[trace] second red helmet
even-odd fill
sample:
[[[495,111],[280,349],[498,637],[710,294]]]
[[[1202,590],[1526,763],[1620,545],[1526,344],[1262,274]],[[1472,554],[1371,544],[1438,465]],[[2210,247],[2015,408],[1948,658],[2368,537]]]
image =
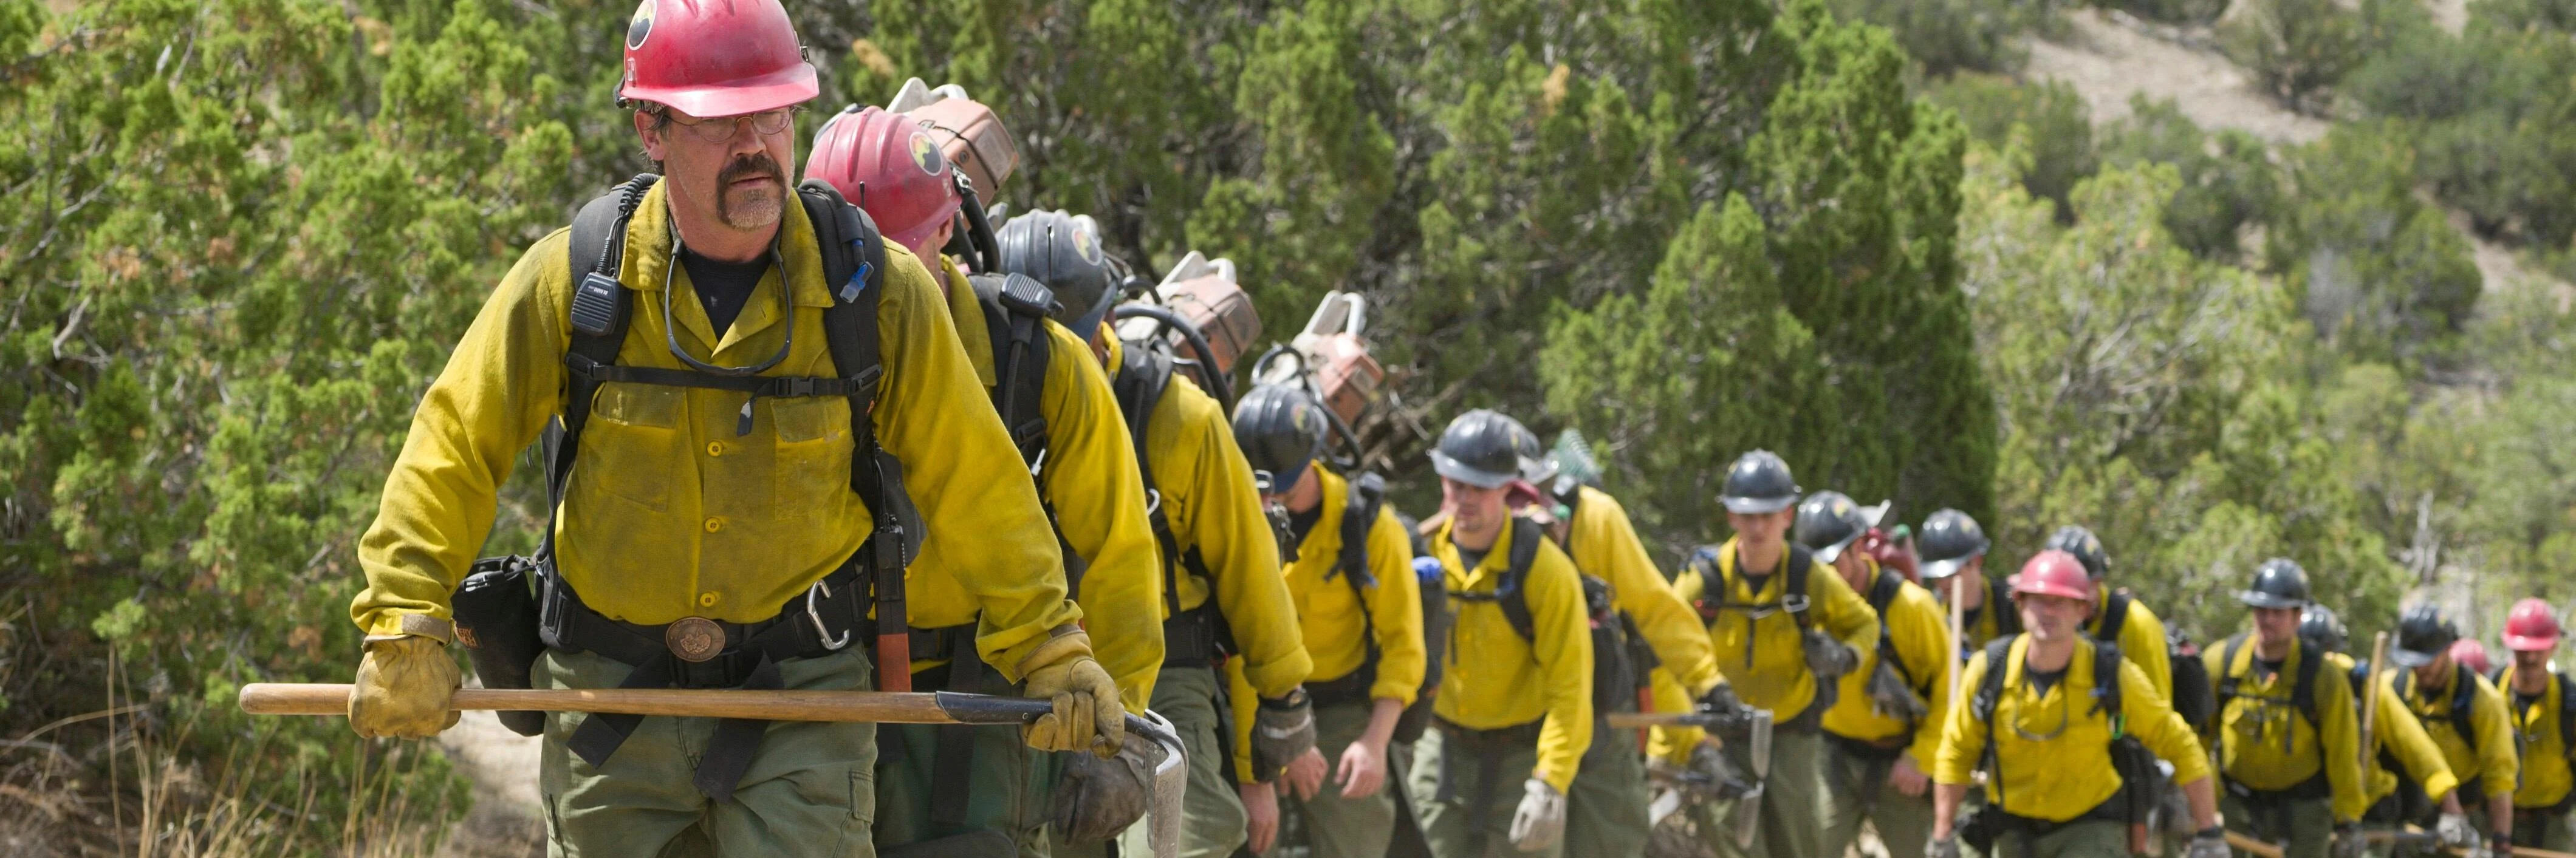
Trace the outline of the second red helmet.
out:
[[[2562,630],[2561,625],[2550,605],[2541,599],[2527,598],[2516,603],[2509,612],[2504,631],[2503,642],[2508,649],[2519,651],[2552,651],[2557,647]]]
[[[2012,591],[2017,594],[2034,594],[2089,600],[2095,595],[2091,578],[2081,561],[2073,554],[2058,550],[2046,550],[2029,559],[2012,581]]]
[[[933,255],[940,249],[929,245],[940,227],[951,222],[962,204],[953,177],[953,168],[931,136],[912,118],[876,107],[852,105],[827,121],[817,133],[805,166],[804,179],[822,179],[871,216],[885,236],[907,248],[935,270]]]

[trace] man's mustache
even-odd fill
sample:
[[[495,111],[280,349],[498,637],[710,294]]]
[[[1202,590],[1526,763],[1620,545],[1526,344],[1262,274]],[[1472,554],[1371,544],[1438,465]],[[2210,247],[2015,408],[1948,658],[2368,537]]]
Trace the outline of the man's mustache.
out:
[[[773,159],[765,153],[755,153],[732,161],[718,175],[719,186],[728,186],[739,178],[754,177],[765,177],[784,184],[783,173]]]

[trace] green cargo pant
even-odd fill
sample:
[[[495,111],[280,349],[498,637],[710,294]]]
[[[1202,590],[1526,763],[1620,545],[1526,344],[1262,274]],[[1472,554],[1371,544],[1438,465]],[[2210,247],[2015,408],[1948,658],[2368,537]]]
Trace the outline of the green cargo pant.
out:
[[[1212,668],[1164,666],[1160,672],[1148,707],[1171,722],[1182,740],[1187,766],[1187,785],[1183,802],[1183,823],[1179,854],[1184,858],[1225,858],[1247,843],[1247,817],[1233,778],[1233,761],[1226,751],[1232,743],[1221,737],[1225,722],[1219,717],[1225,705],[1223,678]],[[1148,820],[1143,820],[1119,837],[1120,855],[1152,856],[1147,836]]]
[[[2033,837],[2018,831],[2006,830],[1996,838],[1993,858],[2128,858],[2127,830],[2119,823],[2105,820],[2083,820],[2060,827],[2049,833]]]
[[[1446,726],[1434,726],[1416,742],[1406,781],[1407,794],[1431,854],[1439,858],[1498,858],[1528,856],[1559,858],[1568,854],[1563,837],[1543,851],[1519,852],[1509,840],[1510,823],[1537,763],[1535,742],[1507,747],[1474,747]],[[1490,785],[1481,777],[1489,767],[1494,774]],[[1459,757],[1444,767],[1444,759],[1453,754]],[[1451,782],[1444,784],[1444,768]]]
[[[870,830],[874,811],[875,724],[778,722],[771,725],[731,800],[709,801],[690,781],[718,721],[706,718],[645,717],[604,765],[595,768],[570,752],[565,741],[588,716],[580,713],[550,713],[541,753],[540,781],[547,819],[550,858],[724,855],[799,856],[873,858]],[[866,690],[874,687],[870,663],[859,647],[834,654],[779,662],[784,688],[796,690]],[[597,654],[550,651],[537,663],[533,685],[548,689],[616,687],[631,671],[627,666]]]
[[[1830,799],[1820,855],[1841,857],[1859,834],[1862,818],[1870,820],[1890,858],[1923,858],[1934,819],[1933,801],[1929,785],[1920,795],[1907,796],[1890,784],[1890,774],[1901,750],[1885,755],[1862,752],[1830,737],[1825,743],[1827,762],[1824,773]]]
[[[1022,858],[1049,858],[1047,827],[1051,819],[1053,790],[1063,763],[1058,755],[1033,750],[1024,743],[1019,726],[955,727],[887,724],[879,728],[880,753],[876,773],[878,787],[874,840],[881,850],[974,832],[996,832],[1010,839]],[[967,735],[971,759],[964,796],[942,796],[934,794],[942,737]],[[916,691],[954,690],[1011,695],[1018,692],[995,677],[975,689],[946,688],[943,668],[916,674]]]
[[[2283,858],[2326,858],[2330,853],[2333,835],[2334,819],[2330,797],[2284,798],[2266,805],[2263,813],[2230,788],[2221,792],[2221,810],[2228,829],[2264,842],[2285,845]]]
[[[1638,858],[1643,855],[1652,827],[1649,805],[1652,799],[1647,781],[1642,750],[1635,729],[1613,729],[1596,722],[1592,747],[1587,751],[1568,792],[1568,816],[1564,842],[1566,855],[1584,858]],[[1621,707],[1618,711],[1634,711],[1634,705]]]
[[[1282,783],[1280,793],[1283,813],[1299,813],[1311,858],[1355,858],[1380,856],[1386,853],[1397,815],[1394,794],[1403,784],[1392,775],[1376,794],[1360,799],[1344,799],[1333,777],[1339,768],[1342,752],[1365,733],[1373,706],[1373,701],[1356,701],[1315,708],[1317,747],[1327,765],[1327,777],[1312,799],[1297,801]]]
[[[1738,848],[1727,827],[1727,803],[1710,802],[1699,805],[1701,838],[1720,858],[1839,858],[1822,852],[1823,829],[1833,814],[1833,797],[1826,791],[1821,733],[1811,728],[1801,731],[1782,730],[1775,733],[1756,834],[1750,848]],[[1730,762],[1746,772],[1753,771],[1739,744],[1729,744],[1726,749]]]
[[[2576,829],[2571,829],[2571,821],[2568,812],[2553,812],[2543,809],[2528,810],[2516,808],[2512,838],[2514,845],[2560,852],[2576,852]]]

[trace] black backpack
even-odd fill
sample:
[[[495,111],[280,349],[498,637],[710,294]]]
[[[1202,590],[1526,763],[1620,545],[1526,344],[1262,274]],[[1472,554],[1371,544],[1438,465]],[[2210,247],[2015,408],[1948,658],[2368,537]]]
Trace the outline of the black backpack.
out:
[[[1641,664],[1637,658],[1642,636],[1611,603],[1611,590],[1603,580],[1577,572],[1586,603],[1593,648],[1593,701],[1596,718],[1603,717],[1638,691],[1645,689],[1652,663]],[[1530,518],[1515,516],[1513,520],[1506,568],[1491,592],[1449,592],[1447,599],[1463,602],[1496,602],[1510,626],[1523,640],[1535,643],[1534,621],[1522,586],[1544,538],[1542,525]],[[1595,749],[1607,743],[1594,742]]]
[[[827,183],[809,180],[798,187],[798,198],[815,229],[827,285],[835,298],[822,319],[828,348],[840,377],[742,376],[617,364],[631,319],[634,292],[619,284],[626,223],[659,176],[641,173],[614,192],[592,199],[581,208],[571,227],[568,260],[575,289],[570,301],[565,408],[545,437],[551,509],[559,507],[593,401],[602,383],[615,382],[733,390],[749,394],[738,419],[738,432],[748,433],[757,398],[848,397],[854,447],[851,486],[874,516],[876,534],[894,539],[870,538],[868,565],[872,572],[901,571],[918,552],[925,531],[902,483],[902,463],[879,446],[870,416],[883,371],[877,317],[886,263],[878,229],[864,211],[848,203]],[[900,629],[904,614],[903,575],[868,575],[880,628]],[[547,527],[542,552],[551,558],[553,527]]]
[[[2322,722],[2317,709],[2315,683],[2325,661],[2324,654],[2303,641],[2302,646],[2309,651],[2301,653],[2301,662],[2293,678],[2290,702],[2315,730],[2322,731]],[[2228,674],[2219,678],[2215,685],[2214,703],[2216,712],[2223,712],[2226,706],[2236,698],[2243,679],[2242,675]],[[2247,634],[2240,633],[2227,639],[2222,650],[2221,671],[2232,670],[2237,656],[2247,641]],[[2204,722],[2185,714],[2184,719],[2197,727]],[[2182,697],[2178,686],[2176,698]]]
[[[2200,650],[2176,630],[2168,627],[2167,635],[2168,675],[2173,697],[2170,702],[2177,714],[2196,729],[2217,715],[2225,701],[2212,694],[2212,678],[2199,656]],[[2105,603],[2102,617],[2093,634],[2097,643],[2117,644],[2136,596],[2127,587],[2112,591]],[[2233,663],[2232,648],[2226,663]],[[2310,720],[2313,725],[2316,721],[2311,712]]]
[[[1361,666],[1348,680],[1336,680],[1336,684],[1348,684],[1362,697],[1373,687],[1382,653],[1375,639],[1375,621],[1364,589],[1379,584],[1371,568],[1367,542],[1370,530],[1384,508],[1386,487],[1383,477],[1370,471],[1347,480],[1348,496],[1337,533],[1341,541],[1334,568],[1326,572],[1327,581],[1338,576],[1349,585],[1360,607],[1365,653]],[[1395,736],[1401,741],[1412,741],[1429,722],[1432,693],[1440,681],[1439,652],[1433,632],[1435,620],[1446,613],[1445,582],[1441,576],[1417,576],[1426,658],[1423,680],[1417,688],[1415,701],[1400,715]]]

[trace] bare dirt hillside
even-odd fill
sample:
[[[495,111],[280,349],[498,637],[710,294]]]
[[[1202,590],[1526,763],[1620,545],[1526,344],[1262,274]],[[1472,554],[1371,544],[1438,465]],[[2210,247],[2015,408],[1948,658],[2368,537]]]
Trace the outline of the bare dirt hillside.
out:
[[[539,739],[517,735],[501,725],[491,712],[466,712],[458,726],[441,734],[440,742],[460,768],[469,774],[474,784],[474,802],[468,814],[446,837],[438,854],[444,858],[538,858],[543,855],[543,810],[537,784]]]

